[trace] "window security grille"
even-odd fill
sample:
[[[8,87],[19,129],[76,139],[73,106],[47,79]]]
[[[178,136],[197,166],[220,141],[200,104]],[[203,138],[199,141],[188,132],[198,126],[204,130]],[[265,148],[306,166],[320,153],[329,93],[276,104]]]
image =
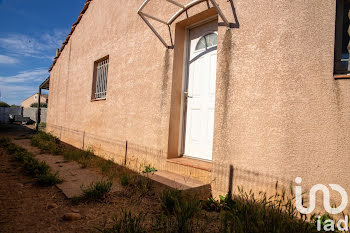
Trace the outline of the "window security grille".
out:
[[[107,84],[108,73],[108,69],[109,59],[105,59],[97,64],[96,80],[95,99],[102,99],[106,98]]]

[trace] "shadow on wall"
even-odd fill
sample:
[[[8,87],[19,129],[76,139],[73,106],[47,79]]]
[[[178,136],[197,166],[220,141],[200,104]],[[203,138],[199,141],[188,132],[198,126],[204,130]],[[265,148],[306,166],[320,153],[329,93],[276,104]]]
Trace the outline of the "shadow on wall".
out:
[[[78,148],[86,150],[89,149],[93,150],[96,154],[106,159],[112,160],[118,163],[128,164],[132,163],[136,161],[147,161],[153,165],[159,165],[165,159],[167,155],[165,151],[140,145],[129,141],[113,138],[102,137],[102,136],[76,129],[69,128],[52,124],[47,124],[47,131],[57,137],[62,141],[69,141],[69,145],[70,144]],[[159,169],[162,167],[156,167]]]
[[[265,193],[270,202],[276,198],[275,194],[279,194],[281,198],[284,195],[290,199],[295,201],[296,193],[296,187],[299,186],[302,190],[302,198],[303,206],[306,208],[310,207],[310,192],[317,184],[312,184],[308,185],[295,183],[295,176],[291,179],[287,179],[280,176],[279,177],[264,173],[242,168],[237,168],[232,165],[216,164],[213,171],[217,174],[216,180],[212,181],[215,183],[213,195],[215,198],[219,195],[236,195],[239,193],[245,195],[250,195],[250,193],[258,200],[262,200]],[[324,198],[328,195],[321,191],[316,193],[316,209],[310,214],[321,214],[326,213],[325,210]],[[339,207],[342,201],[343,196],[339,195],[339,191],[333,188],[329,189],[329,202],[333,208]],[[343,214],[350,214],[348,207],[345,211],[338,215],[331,215],[334,217],[343,217]],[[238,190],[238,186],[242,192],[242,193]],[[329,184],[322,184],[327,186]]]
[[[276,182],[277,182],[286,188],[288,191],[293,180],[291,178],[290,180],[280,176],[280,177],[265,173],[262,173],[254,170],[243,168],[238,168],[231,164],[229,165],[222,162],[215,162],[213,165],[213,171],[214,177],[213,184],[215,188],[214,189],[223,194],[230,192],[234,194],[238,186],[242,186],[246,191],[251,189],[255,192],[265,191],[267,192],[275,190]]]
[[[74,146],[78,148],[86,149],[96,149],[102,152],[102,157],[117,158],[122,160],[114,161],[120,163],[121,161],[125,164],[136,162],[141,163],[150,163],[157,166],[156,169],[163,169],[162,164],[166,158],[167,152],[156,148],[148,147],[131,142],[119,139],[102,137],[98,135],[75,129],[68,128],[51,124],[47,124],[47,130],[58,137],[63,141],[68,141]],[[283,179],[283,178],[263,173],[248,169],[234,167],[234,165],[229,165],[223,161],[218,162],[213,162],[213,172],[215,175],[215,180],[213,181],[217,190],[226,194],[229,191],[234,192],[238,185],[242,185],[248,188],[253,188],[257,191],[262,191],[274,189],[276,181],[284,185],[289,185],[292,180]],[[110,156],[103,156],[103,154],[107,154]],[[90,145],[94,146],[91,148]]]

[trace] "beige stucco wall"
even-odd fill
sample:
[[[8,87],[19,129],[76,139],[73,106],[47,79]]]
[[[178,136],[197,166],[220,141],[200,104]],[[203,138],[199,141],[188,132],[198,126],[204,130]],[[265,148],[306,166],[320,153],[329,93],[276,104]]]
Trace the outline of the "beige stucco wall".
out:
[[[317,2],[305,1],[233,0],[240,27],[229,30],[219,26],[217,84],[213,159],[212,186],[215,193],[228,191],[229,165],[233,166],[233,186],[244,185],[247,189],[264,190],[272,188],[277,180],[287,186],[297,176],[302,176],[305,187],[318,183],[338,183],[350,192],[350,174],[348,158],[350,153],[350,80],[334,80],[333,75],[333,58],[335,2],[326,0]],[[152,163],[163,169],[167,169],[169,127],[171,103],[177,103],[172,99],[175,73],[172,66],[179,57],[174,57],[174,50],[166,50],[136,13],[143,0],[127,1],[99,0],[92,2],[51,72],[50,91],[50,103],[47,116],[48,130],[68,142],[80,147],[92,147],[100,154],[120,162],[124,160],[126,140],[128,144],[128,161],[138,161],[139,167],[144,163]],[[91,90],[94,61],[107,55],[110,60],[106,101],[91,102]],[[160,5],[152,10],[159,16],[170,15],[175,9],[166,5]],[[226,14],[233,13],[225,0],[219,2]],[[167,35],[167,28],[154,23],[162,34]],[[203,11],[203,5],[191,10],[190,15]]]
[[[39,102],[37,101],[39,100],[35,98],[38,98],[38,94],[35,94],[30,97],[24,100],[21,104],[22,107],[28,108],[32,105],[31,104]],[[43,95],[41,95],[41,97],[40,102],[43,103],[48,103],[48,101],[47,96]]]

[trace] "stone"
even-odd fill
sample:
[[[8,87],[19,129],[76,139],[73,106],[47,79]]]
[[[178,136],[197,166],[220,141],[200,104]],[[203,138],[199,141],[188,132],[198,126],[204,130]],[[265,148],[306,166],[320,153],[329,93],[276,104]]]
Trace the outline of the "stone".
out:
[[[19,188],[23,188],[25,186],[21,183],[16,183],[16,186]]]
[[[74,213],[80,213],[80,210],[73,208],[70,210]]]
[[[64,213],[63,220],[70,221],[80,220],[82,218],[80,214],[78,213],[66,213],[65,215]]]
[[[50,209],[54,209],[58,207],[59,206],[55,203],[51,202],[52,203],[48,203],[47,208]]]

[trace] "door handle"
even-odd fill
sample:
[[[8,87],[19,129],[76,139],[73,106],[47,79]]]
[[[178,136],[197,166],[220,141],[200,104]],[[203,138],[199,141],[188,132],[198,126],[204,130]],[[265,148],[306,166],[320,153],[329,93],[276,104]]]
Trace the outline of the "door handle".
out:
[[[188,92],[184,92],[184,93],[187,99],[188,98],[193,98],[193,97],[188,95]]]

